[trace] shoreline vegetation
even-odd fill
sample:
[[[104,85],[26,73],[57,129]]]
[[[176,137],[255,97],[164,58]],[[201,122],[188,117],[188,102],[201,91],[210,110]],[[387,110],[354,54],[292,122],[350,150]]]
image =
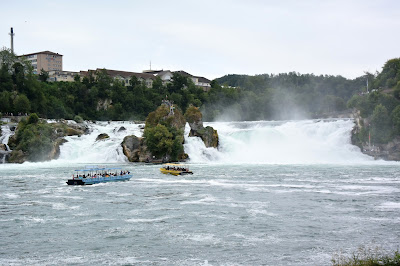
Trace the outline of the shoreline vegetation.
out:
[[[367,247],[361,246],[358,250],[347,256],[340,253],[334,255],[331,260],[333,266],[375,266],[379,265],[390,266],[396,266],[400,265],[400,254],[398,250],[393,252],[384,250],[380,247],[370,248],[372,247]]]
[[[150,142],[145,141],[154,152],[151,156],[172,158],[177,161],[183,157],[181,149],[182,135],[177,128],[173,130],[160,121],[155,124],[147,121],[163,100],[168,99],[181,114],[192,106],[200,110],[202,121],[227,121],[282,120],[332,117],[351,113],[356,122],[351,139],[353,144],[359,146],[362,152],[375,157],[390,160],[400,160],[400,58],[390,59],[384,65],[381,72],[369,73],[354,79],[347,79],[341,76],[301,74],[295,72],[276,74],[265,74],[252,76],[244,75],[227,75],[212,81],[210,90],[206,91],[178,73],[174,73],[171,82],[163,83],[158,77],[150,88],[142,81],[133,76],[128,85],[110,77],[105,70],[99,70],[93,74],[83,77],[76,76],[74,82],[47,82],[47,74],[44,70],[38,75],[33,74],[30,64],[4,48],[0,53],[1,66],[0,71],[0,113],[5,114],[35,114],[42,119],[61,119],[74,120],[79,123],[85,120],[146,120],[147,130],[145,134],[148,139],[162,131],[167,140],[162,155]],[[190,135],[201,137],[206,145],[217,146],[218,142],[213,130],[191,121],[193,117],[189,115],[186,119],[197,130]],[[34,126],[30,123],[18,125],[17,131],[36,131],[32,134],[26,134],[34,138],[38,134],[47,136],[53,141],[58,138],[46,132],[50,129],[41,121],[38,131],[33,130]],[[17,137],[12,146],[26,153],[30,149],[25,142],[30,142]],[[51,143],[37,141],[44,150],[50,150]],[[204,134],[212,138],[207,139]],[[39,153],[41,159],[45,158]]]

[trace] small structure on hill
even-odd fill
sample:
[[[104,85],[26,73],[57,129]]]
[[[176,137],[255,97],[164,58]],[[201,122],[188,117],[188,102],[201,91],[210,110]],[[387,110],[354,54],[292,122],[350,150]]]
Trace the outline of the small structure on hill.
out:
[[[168,100],[167,97],[167,95],[165,100],[162,100],[162,104],[160,105],[164,105],[168,107],[169,108],[169,112],[168,116],[173,116],[174,114],[174,110],[175,108],[173,104],[173,101]]]

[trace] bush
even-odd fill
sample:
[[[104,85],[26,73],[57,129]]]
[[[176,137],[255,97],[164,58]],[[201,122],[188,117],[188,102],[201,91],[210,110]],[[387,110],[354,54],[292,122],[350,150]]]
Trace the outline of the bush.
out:
[[[390,120],[387,109],[382,105],[380,104],[375,107],[371,119],[371,136],[376,143],[385,143],[390,140],[391,130]]]
[[[39,119],[38,115],[36,113],[32,113],[29,117],[28,120],[28,124],[34,124],[38,123]]]
[[[167,154],[171,154],[173,147],[174,142],[173,139],[173,135],[164,125],[158,124],[157,126],[149,128],[146,128],[143,135],[145,139],[146,144],[149,149],[156,157],[160,158]]]
[[[197,122],[202,120],[202,114],[198,108],[194,106],[189,106],[186,111],[185,116],[187,122],[192,123]]]
[[[35,123],[31,123],[28,121],[35,121],[37,114],[32,114],[29,118],[27,123],[24,119],[19,123],[17,131],[15,140],[11,141],[11,145],[13,145],[13,149],[20,150],[25,153],[30,161],[39,161],[46,160],[50,151],[54,148],[52,142],[56,137],[53,127],[47,123],[43,121],[38,121]]]
[[[74,121],[77,123],[82,123],[84,121],[82,117],[78,115],[77,114],[74,118]]]
[[[360,247],[357,252],[353,252],[351,256],[344,256],[340,254],[336,254],[331,260],[333,265],[338,266],[374,266],[378,265],[393,266],[400,265],[400,253],[396,250],[393,255],[388,254],[388,252],[383,250],[380,248],[372,248]]]

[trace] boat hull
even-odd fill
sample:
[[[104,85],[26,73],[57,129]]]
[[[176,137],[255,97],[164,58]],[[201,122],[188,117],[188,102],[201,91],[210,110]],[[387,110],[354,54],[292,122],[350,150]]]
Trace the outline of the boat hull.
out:
[[[174,176],[182,175],[193,174],[193,172],[189,171],[184,171],[172,170],[168,170],[164,168],[160,168],[161,173],[166,174],[176,175]]]
[[[133,177],[131,176],[133,175],[124,175],[120,176],[113,176],[105,177],[85,178],[80,178],[68,179],[68,181],[66,183],[69,185],[91,185],[100,183],[115,182],[122,181],[126,181]]]

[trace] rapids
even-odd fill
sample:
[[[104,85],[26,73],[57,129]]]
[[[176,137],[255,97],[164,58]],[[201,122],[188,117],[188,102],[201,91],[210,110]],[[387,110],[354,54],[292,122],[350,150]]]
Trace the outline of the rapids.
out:
[[[191,158],[188,163],[194,174],[189,176],[176,176],[160,174],[159,165],[127,162],[120,145],[125,135],[142,135],[139,125],[126,122],[105,122],[88,124],[91,134],[68,137],[68,142],[62,145],[60,158],[49,162],[14,164],[0,164],[0,265],[246,265],[330,265],[334,254],[349,256],[360,247],[381,248],[392,254],[399,249],[400,237],[399,225],[400,193],[399,162],[376,161],[362,154],[358,148],[350,144],[350,136],[353,125],[352,120],[305,120],[299,121],[208,123],[219,131],[220,149],[208,148],[197,138],[187,136],[189,131],[186,127],[185,150]],[[134,174],[130,181],[98,184],[90,186],[67,186],[66,181],[76,169],[99,163],[128,170]],[[109,139],[96,141],[96,137],[102,133],[109,134]]]
[[[208,163],[212,162],[229,163],[238,164],[236,163],[277,164],[337,164],[366,163],[371,162],[372,158],[361,153],[359,148],[350,143],[351,131],[354,126],[354,122],[349,119],[343,120],[313,120],[291,121],[281,121],[277,122],[271,121],[236,122],[216,122],[207,124],[218,130],[220,142],[220,148],[217,150],[210,148],[206,148],[199,138],[186,137],[185,150],[189,155],[191,162],[200,163]]]

